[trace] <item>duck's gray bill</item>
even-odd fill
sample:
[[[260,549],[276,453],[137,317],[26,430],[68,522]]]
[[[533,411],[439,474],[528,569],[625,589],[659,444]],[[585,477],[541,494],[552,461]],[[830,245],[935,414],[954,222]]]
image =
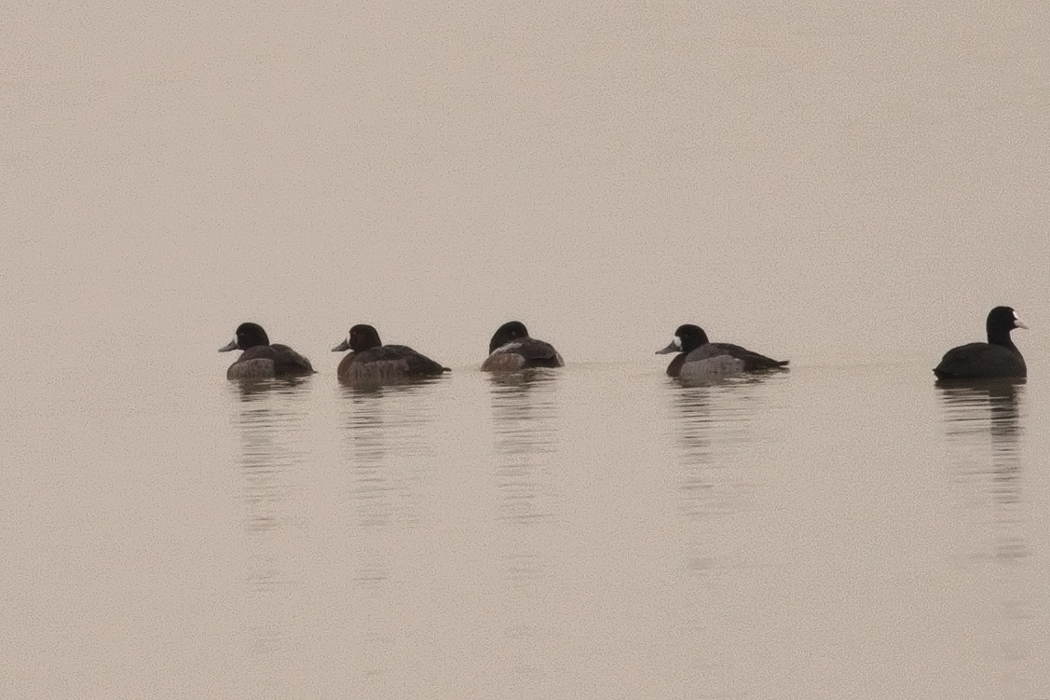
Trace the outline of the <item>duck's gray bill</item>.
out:
[[[334,352],[341,352],[345,351],[349,349],[349,340],[347,339],[331,350]]]
[[[237,344],[235,339],[226,345],[220,348],[217,352],[226,352],[231,351],[237,349]]]
[[[655,354],[667,354],[675,352],[679,352],[680,349],[673,340],[669,345],[662,349],[657,350]]]

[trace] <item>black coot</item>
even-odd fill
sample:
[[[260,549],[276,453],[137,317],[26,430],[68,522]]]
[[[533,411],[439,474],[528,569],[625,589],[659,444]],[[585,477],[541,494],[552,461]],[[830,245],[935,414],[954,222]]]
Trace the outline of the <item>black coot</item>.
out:
[[[1020,352],[1011,340],[1010,333],[1015,328],[1029,328],[1020,319],[1014,309],[1003,305],[992,309],[987,318],[986,324],[988,343],[976,342],[953,348],[946,353],[937,367],[933,370],[937,378],[942,380],[992,378],[1025,378],[1027,373],[1025,362]]]

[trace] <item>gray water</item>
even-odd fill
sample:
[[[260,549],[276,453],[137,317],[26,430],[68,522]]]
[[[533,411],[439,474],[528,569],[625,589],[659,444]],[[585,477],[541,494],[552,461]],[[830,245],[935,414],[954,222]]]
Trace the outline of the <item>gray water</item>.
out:
[[[19,412],[6,411],[6,439],[20,458],[3,471],[5,697],[840,697],[1039,698],[1050,685],[1044,650],[1050,645],[1050,547],[1046,427],[1050,396],[1039,384],[943,389],[926,380],[927,368],[910,364],[804,367],[766,378],[687,388],[662,375],[662,357],[650,363],[583,363],[515,382],[460,366],[438,381],[361,394],[337,385],[331,374],[246,388],[214,376],[162,381],[149,393],[109,380],[71,407],[40,396],[19,396]]]
[[[5,9],[0,54],[0,233],[3,237],[0,391],[0,698],[684,698],[1050,698],[1050,546],[1047,311],[1050,8],[1031,3],[890,5],[843,3],[537,3],[524,4],[194,4],[152,8],[97,2],[66,8],[36,4]],[[948,347],[982,338],[984,317],[995,304],[1013,305],[1032,328],[1013,334],[1030,367],[1027,383],[1002,387],[938,388],[930,371]],[[365,393],[339,387],[332,348],[354,323],[373,323],[387,342],[409,344],[453,368],[438,381]],[[682,323],[791,363],[790,373],[686,388],[662,374],[669,357],[653,355]],[[214,352],[248,319],[311,358],[319,374],[298,382],[241,387],[223,379],[231,357]],[[560,350],[569,366],[523,381],[497,380],[478,371],[494,328],[515,317]]]

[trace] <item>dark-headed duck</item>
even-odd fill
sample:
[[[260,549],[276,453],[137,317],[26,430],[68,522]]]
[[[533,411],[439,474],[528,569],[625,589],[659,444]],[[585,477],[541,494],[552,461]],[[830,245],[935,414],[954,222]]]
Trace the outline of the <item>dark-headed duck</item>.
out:
[[[239,349],[243,351],[241,355],[227,370],[227,379],[232,380],[247,380],[273,378],[285,378],[309,375],[314,373],[310,361],[286,345],[278,344],[270,344],[266,331],[258,324],[249,322],[240,324],[236,330],[234,339],[227,345],[219,349],[219,353]]]
[[[673,341],[666,347],[657,351],[657,354],[679,353],[668,366],[666,371],[669,376],[686,379],[721,376],[780,369],[785,369],[789,361],[778,361],[732,344],[710,342],[704,330],[696,325],[686,324],[678,327],[675,332]]]
[[[509,372],[532,368],[551,368],[564,366],[563,359],[553,346],[546,342],[530,337],[524,324],[517,321],[511,321],[500,326],[491,338],[489,349],[490,354],[483,363],[481,369],[485,371]]]
[[[435,376],[451,370],[406,346],[400,345],[383,345],[376,329],[372,325],[358,324],[350,329],[347,339],[334,348],[333,352],[353,351],[340,361],[336,374],[340,381],[348,383],[366,382],[377,383]]]

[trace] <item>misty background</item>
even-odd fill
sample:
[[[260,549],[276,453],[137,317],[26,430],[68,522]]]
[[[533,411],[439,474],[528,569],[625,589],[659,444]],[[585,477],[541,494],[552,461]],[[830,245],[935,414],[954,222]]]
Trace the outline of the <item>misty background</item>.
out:
[[[497,324],[515,317],[558,346],[568,362],[641,359],[665,344],[678,323],[698,322],[714,340],[734,341],[797,364],[927,357],[932,366],[948,346],[982,338],[984,316],[994,304],[1012,304],[1034,329],[1017,340],[1034,368],[1046,349],[1047,213],[1050,8],[1031,3],[890,5],[886,4],[737,2],[381,4],[376,5],[189,3],[160,7],[44,3],[5,9],[0,102],[5,201],[0,224],[8,240],[2,330],[23,369],[48,352],[141,366],[177,362],[219,376],[226,363],[213,355],[240,321],[253,320],[333,374],[336,357],[324,355],[357,322],[373,322],[386,342],[408,343],[451,365],[477,365]]]
[[[40,2],[0,7],[0,335],[0,455],[0,630],[1,697],[540,697],[1047,698],[1050,510],[1048,357],[1050,9],[1045,3],[657,2],[187,2],[156,5]],[[359,394],[336,385],[334,347],[356,322],[374,323],[385,341],[411,345],[455,370],[433,383]],[[793,365],[790,372],[711,387],[684,387],[662,375],[669,358],[652,354],[685,322]],[[1028,383],[989,387],[936,387],[931,369],[950,346],[983,339],[987,312],[1009,303],[1032,328],[1013,334],[1030,367]],[[300,382],[244,386],[224,379],[232,355],[216,353],[248,319],[309,357],[321,374]],[[569,365],[530,382],[499,381],[478,371],[495,327],[514,318],[557,347]]]

